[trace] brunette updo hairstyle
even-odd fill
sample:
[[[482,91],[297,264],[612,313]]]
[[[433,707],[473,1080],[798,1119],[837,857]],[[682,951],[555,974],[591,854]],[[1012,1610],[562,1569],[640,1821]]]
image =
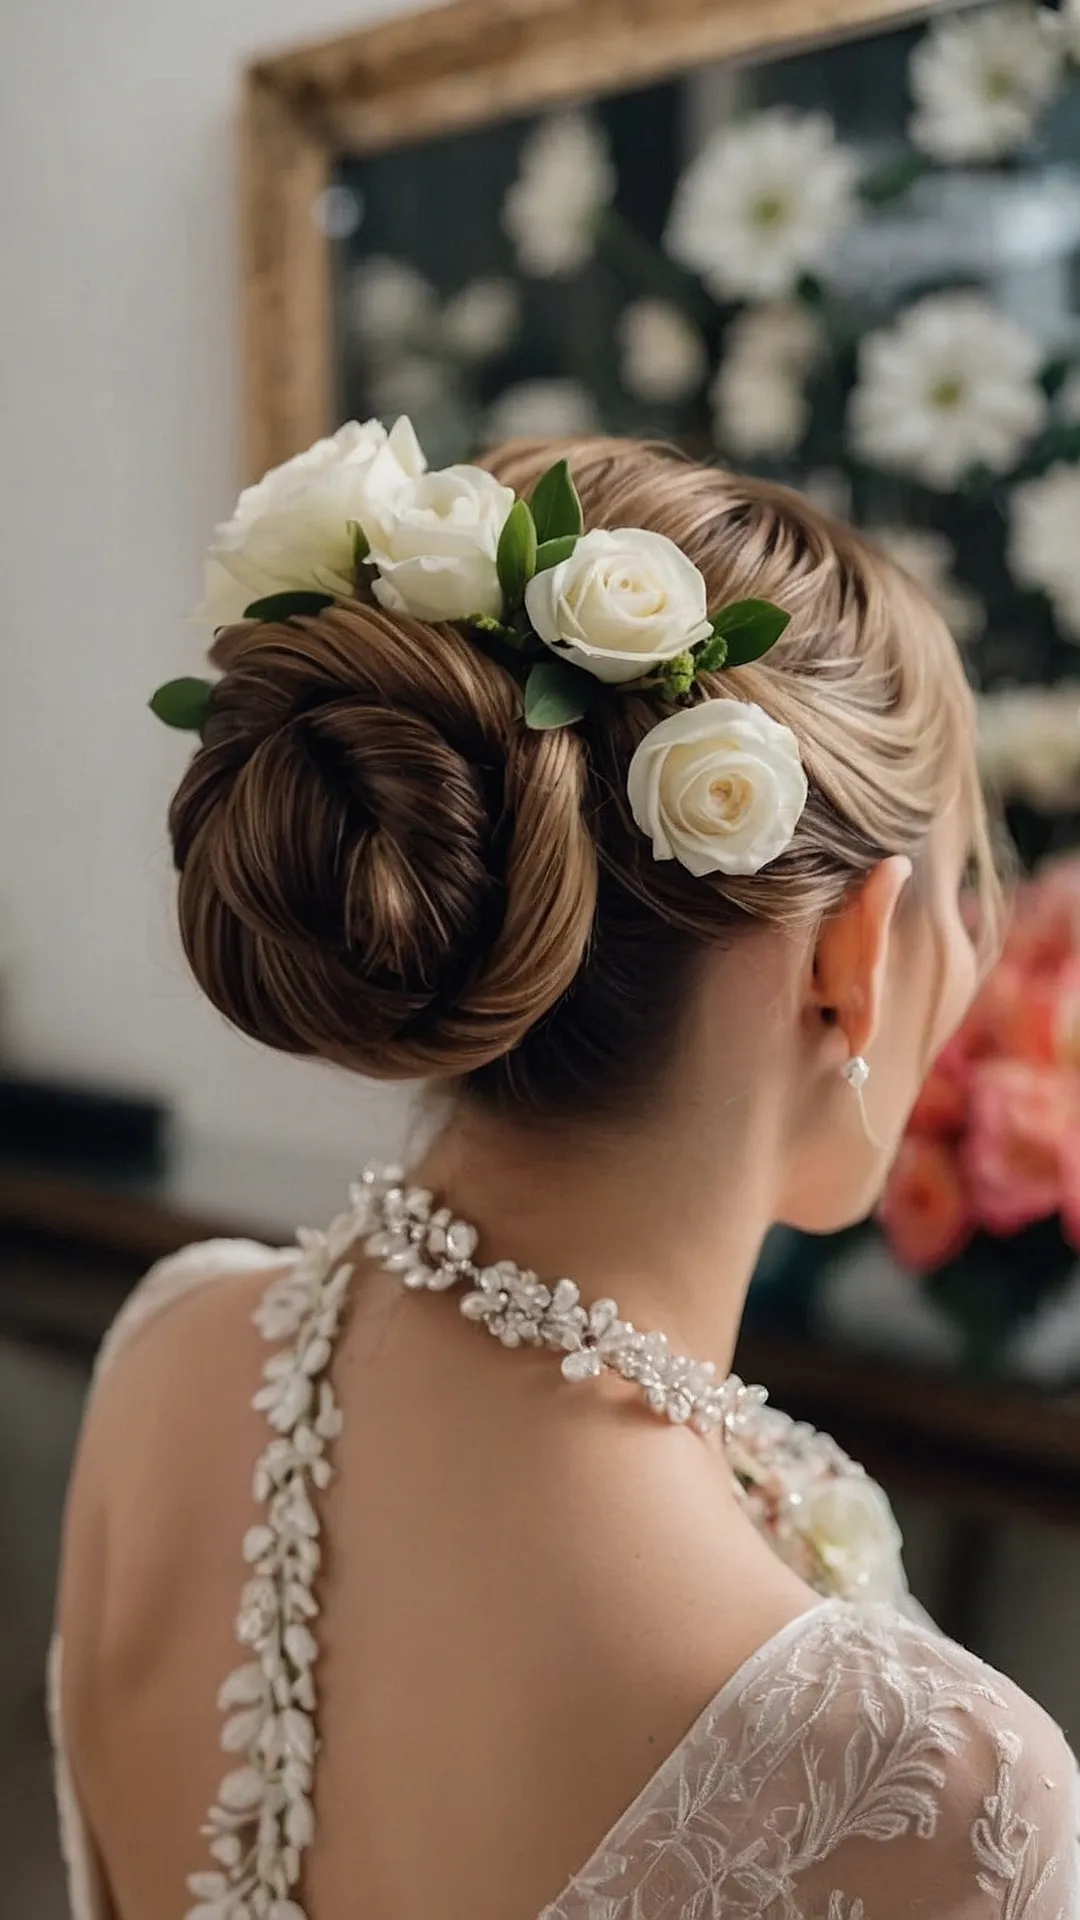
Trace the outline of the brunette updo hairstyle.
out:
[[[753,877],[693,877],[676,862],[656,863],[625,802],[626,771],[635,746],[658,717],[655,702],[625,694],[606,701],[576,730],[529,731],[514,677],[453,628],[423,624],[359,603],[278,624],[241,623],[218,634],[211,657],[220,669],[202,741],[170,807],[182,936],[195,975],[214,1004],[244,1032],[288,1053],[317,1056],[379,1078],[441,1077],[492,1107],[536,1118],[598,1113],[650,1088],[670,1055],[702,952],[754,920],[791,923],[829,914],[857,880],[889,853],[919,858],[933,823],[954,799],[966,807],[978,880],[992,910],[995,885],[974,761],[972,703],[952,638],[917,586],[865,540],[782,487],[694,464],[639,442],[600,439],[509,444],[484,462],[519,494],[565,454],[591,526],[641,526],[672,537],[704,573],[712,607],[752,594],[777,601],[793,616],[784,637],[761,664],[714,677],[712,689],[751,698],[797,734],[811,791],[791,849]]]

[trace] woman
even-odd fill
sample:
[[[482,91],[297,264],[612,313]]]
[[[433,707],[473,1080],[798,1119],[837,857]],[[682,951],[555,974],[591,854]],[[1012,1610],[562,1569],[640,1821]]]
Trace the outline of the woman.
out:
[[[982,903],[981,940],[993,941],[995,898],[964,677],[943,623],[910,581],[860,539],[788,492],[611,439],[501,449],[484,468],[428,473],[408,424],[345,428],[247,493],[210,557],[217,679],[171,813],[182,933],[197,979],[229,1020],[270,1045],[381,1077],[441,1080],[449,1104],[407,1180],[372,1169],[341,1218],[288,1253],[228,1242],[190,1249],[151,1274],[106,1344],[70,1497],[56,1660],[62,1798],[78,1920],[262,1920],[651,1920],[677,1915],[1048,1919],[1080,1912],[1073,1763],[1056,1728],[1008,1682],[935,1633],[908,1599],[885,1498],[835,1449],[727,1378],[747,1284],[769,1223],[833,1232],[872,1207],[926,1066],[965,1011],[980,967],[960,889]]]

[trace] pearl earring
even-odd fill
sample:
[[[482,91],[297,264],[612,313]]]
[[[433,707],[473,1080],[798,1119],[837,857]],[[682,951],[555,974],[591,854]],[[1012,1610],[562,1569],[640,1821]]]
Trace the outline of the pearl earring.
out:
[[[865,1058],[860,1055],[854,1055],[848,1059],[843,1068],[843,1077],[856,1093],[861,1093],[867,1083],[870,1076],[870,1067]]]

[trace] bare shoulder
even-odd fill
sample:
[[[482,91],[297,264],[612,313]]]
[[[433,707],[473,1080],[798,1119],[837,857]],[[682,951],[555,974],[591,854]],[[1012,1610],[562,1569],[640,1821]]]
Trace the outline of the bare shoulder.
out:
[[[196,1561],[208,1528],[196,1515],[208,1483],[237,1487],[246,1504],[248,1475],[223,1472],[233,1454],[252,1447],[260,1429],[249,1403],[258,1383],[262,1346],[251,1316],[271,1280],[282,1270],[283,1256],[250,1242],[204,1242],[156,1264],[129,1299],[102,1346],[69,1488],[62,1547],[59,1622],[67,1644],[66,1671],[75,1670],[89,1641],[97,1653],[127,1641],[132,1618],[145,1608],[147,1595],[167,1588],[174,1575],[179,1540],[186,1530],[188,1552]],[[222,1494],[226,1509],[237,1504]]]

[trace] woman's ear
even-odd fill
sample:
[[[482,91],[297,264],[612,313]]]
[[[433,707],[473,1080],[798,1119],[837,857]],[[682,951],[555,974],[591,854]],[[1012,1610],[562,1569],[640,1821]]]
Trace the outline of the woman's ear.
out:
[[[879,1027],[887,973],[891,933],[897,906],[912,873],[912,862],[904,856],[890,856],[879,862],[849,893],[843,903],[821,926],[814,955],[811,997],[820,1014],[843,1032],[850,1055],[865,1054]]]

